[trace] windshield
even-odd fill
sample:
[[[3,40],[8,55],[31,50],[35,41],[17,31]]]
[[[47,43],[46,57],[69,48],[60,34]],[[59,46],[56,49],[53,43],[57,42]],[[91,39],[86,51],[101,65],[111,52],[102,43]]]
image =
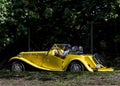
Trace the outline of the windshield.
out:
[[[55,44],[52,46],[52,50],[54,48],[59,48],[63,50],[64,50],[64,49],[67,44]]]

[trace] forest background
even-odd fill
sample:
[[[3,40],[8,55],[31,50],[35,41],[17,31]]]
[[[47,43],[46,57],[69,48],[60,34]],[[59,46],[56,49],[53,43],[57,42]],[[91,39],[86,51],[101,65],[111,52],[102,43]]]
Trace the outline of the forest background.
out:
[[[109,65],[113,66],[120,67],[119,63],[120,61],[120,7],[120,0],[0,0],[0,67],[1,67],[7,62],[9,58],[18,54],[22,51],[35,51],[48,50],[55,43],[69,43],[72,45],[79,45],[83,46],[84,50],[84,53],[98,53],[106,60]]]

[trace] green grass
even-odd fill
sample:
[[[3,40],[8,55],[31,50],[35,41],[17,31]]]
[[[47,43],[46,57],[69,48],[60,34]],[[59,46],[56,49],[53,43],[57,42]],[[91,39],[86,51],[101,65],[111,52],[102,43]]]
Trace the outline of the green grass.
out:
[[[15,73],[11,72],[8,70],[0,70],[0,86],[1,84],[2,83],[7,84],[3,81],[7,81],[9,84],[9,86],[88,86],[92,85],[96,86],[101,85],[103,86],[118,85],[120,84],[120,71],[116,70],[118,71],[110,72],[90,72],[86,71],[86,72],[75,73],[65,72],[56,72],[40,71],[41,72],[37,71],[28,71],[20,73]],[[21,82],[21,85],[18,84]],[[6,86],[8,85],[3,85]]]

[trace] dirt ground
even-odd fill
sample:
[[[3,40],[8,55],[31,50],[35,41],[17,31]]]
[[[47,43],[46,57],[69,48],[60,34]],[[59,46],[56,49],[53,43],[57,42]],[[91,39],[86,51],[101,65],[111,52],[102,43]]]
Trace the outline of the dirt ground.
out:
[[[62,73],[48,72],[42,71],[44,72],[28,72],[16,74],[8,72],[0,72],[0,86],[120,86],[120,72],[118,69],[117,71],[111,72],[98,72],[92,73],[88,72],[78,73]]]

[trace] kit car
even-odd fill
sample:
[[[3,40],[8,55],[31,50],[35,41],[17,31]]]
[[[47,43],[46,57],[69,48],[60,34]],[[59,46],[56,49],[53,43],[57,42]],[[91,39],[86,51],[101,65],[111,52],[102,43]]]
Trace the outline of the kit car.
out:
[[[30,69],[31,69],[30,66],[31,67],[42,70],[53,71],[69,71],[73,72],[88,71],[92,72],[97,71],[113,71],[114,69],[109,67],[109,68],[102,63],[100,59],[101,58],[96,58],[96,56],[91,54],[87,54],[77,53],[76,52],[71,50],[68,55],[64,58],[60,57],[55,55],[55,52],[58,51],[62,53],[64,52],[64,48],[66,44],[55,44],[49,49],[51,50],[45,51],[38,51],[34,52],[36,51],[26,52],[20,52],[20,54],[16,56],[9,59],[9,61],[11,64],[11,70],[15,72],[27,71],[25,70]],[[29,65],[29,68],[28,66]]]

